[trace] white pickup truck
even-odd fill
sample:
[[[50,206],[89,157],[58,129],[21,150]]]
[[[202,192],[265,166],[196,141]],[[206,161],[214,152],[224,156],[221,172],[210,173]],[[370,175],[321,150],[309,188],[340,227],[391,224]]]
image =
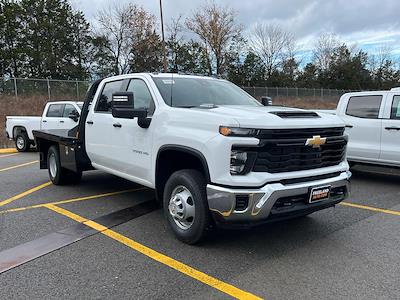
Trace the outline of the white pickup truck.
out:
[[[302,216],[336,205],[348,196],[350,172],[345,158],[347,139],[343,122],[338,116],[282,107],[263,106],[240,88],[227,81],[213,78],[172,74],[153,74],[142,73],[117,76],[94,82],[88,91],[78,126],[69,131],[63,130],[33,131],[40,154],[40,167],[48,170],[51,181],[55,184],[78,183],[84,170],[97,169],[135,182],[155,190],[156,197],[162,205],[168,224],[178,239],[187,243],[197,243],[214,223],[219,226],[247,226],[272,221]]]
[[[346,93],[340,99],[336,111],[319,111],[322,112],[336,114],[345,122],[346,132],[349,137],[347,156],[348,161],[352,163],[363,163],[384,165],[400,167],[400,88],[394,88],[389,91],[373,91]]]
[[[29,116],[6,116],[6,133],[8,138],[15,141],[16,149],[21,152],[29,150],[30,146],[34,144],[33,130],[48,129],[70,129],[76,126],[79,119],[79,115],[83,104],[83,102],[64,101],[59,101],[55,102],[50,102],[46,104],[41,117]]]

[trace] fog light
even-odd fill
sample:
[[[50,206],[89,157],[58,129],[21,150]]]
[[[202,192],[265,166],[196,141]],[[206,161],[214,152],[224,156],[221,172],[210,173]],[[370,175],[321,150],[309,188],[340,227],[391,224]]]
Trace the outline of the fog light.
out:
[[[230,168],[230,173],[233,175],[237,175],[241,174],[244,170],[246,165],[247,157],[248,157],[246,152],[237,150],[233,150],[231,151]]]

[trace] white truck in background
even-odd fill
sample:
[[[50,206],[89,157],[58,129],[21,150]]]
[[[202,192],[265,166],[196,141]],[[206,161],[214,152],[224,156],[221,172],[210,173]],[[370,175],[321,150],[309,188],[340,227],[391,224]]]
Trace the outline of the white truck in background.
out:
[[[71,129],[77,125],[83,102],[65,101],[59,101],[55,102],[51,102],[47,103],[41,117],[31,116],[6,116],[6,133],[8,138],[15,141],[16,149],[21,152],[28,151],[30,146],[34,144],[34,137],[32,132],[33,130],[62,129]]]
[[[375,164],[400,167],[400,88],[394,88],[389,91],[371,91],[347,93],[341,96],[336,111],[318,110],[320,112],[335,114],[344,121],[349,139],[347,150],[347,159],[351,164],[360,163]]]

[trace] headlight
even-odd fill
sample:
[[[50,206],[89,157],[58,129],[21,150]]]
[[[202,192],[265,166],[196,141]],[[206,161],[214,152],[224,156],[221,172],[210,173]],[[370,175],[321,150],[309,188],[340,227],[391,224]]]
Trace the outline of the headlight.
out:
[[[233,175],[237,175],[242,174],[245,169],[246,164],[248,157],[247,152],[242,151],[238,150],[233,150],[231,151],[230,168],[230,173]]]
[[[256,129],[243,128],[235,127],[220,126],[219,129],[220,134],[224,135],[225,136],[235,136],[248,137],[252,137],[256,135],[257,131]]]

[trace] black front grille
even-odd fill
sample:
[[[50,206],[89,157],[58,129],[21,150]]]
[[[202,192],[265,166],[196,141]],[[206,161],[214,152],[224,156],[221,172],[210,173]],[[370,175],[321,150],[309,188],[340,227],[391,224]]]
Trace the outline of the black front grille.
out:
[[[256,149],[257,155],[253,168],[253,172],[265,172],[274,173],[296,171],[326,167],[337,165],[344,160],[347,142],[347,138],[343,136],[344,128],[340,127],[338,128],[321,128],[282,130],[260,130],[257,137],[260,139],[260,146]],[[318,135],[322,138],[327,138],[326,143],[317,148],[306,144],[307,139]]]

